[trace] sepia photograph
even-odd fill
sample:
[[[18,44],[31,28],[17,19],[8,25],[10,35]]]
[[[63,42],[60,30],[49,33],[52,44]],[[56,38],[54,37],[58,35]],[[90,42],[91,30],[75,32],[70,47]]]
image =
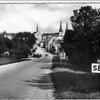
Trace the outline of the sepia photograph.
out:
[[[23,99],[32,100],[53,100],[84,99],[88,99],[86,100],[93,99],[100,100],[100,2],[98,1],[95,2],[91,1],[69,1],[33,1],[8,1],[4,1],[0,1],[0,100],[5,99],[5,100],[16,99],[25,100]]]

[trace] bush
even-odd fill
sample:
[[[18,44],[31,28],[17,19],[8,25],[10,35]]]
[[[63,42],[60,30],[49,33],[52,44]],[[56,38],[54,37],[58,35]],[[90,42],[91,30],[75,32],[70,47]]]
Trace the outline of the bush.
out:
[[[69,57],[70,63],[74,64],[75,65],[79,65],[80,67],[84,67],[85,65],[89,65],[94,62],[98,59],[100,59],[100,33],[99,35],[100,31],[100,22],[96,20],[100,20],[100,17],[96,17],[99,16],[100,16],[100,11],[96,9],[94,9],[90,6],[84,6],[86,7],[82,7],[79,9],[73,10],[73,17],[72,15],[70,19],[72,23],[73,30],[66,30],[64,38],[64,44],[63,49],[64,47],[65,52],[67,52]]]
[[[96,58],[92,59],[90,58],[91,54],[90,56],[89,50],[84,47],[84,49],[80,48],[82,49],[78,49],[77,47],[71,46],[69,47],[66,43],[67,47],[67,50],[64,51],[68,53],[68,59],[71,64],[74,65],[75,68],[81,70],[88,71],[89,70],[90,72],[91,63],[94,63],[96,61],[94,59]]]
[[[15,58],[24,58],[28,57],[28,56],[31,52],[29,48],[27,47],[29,46],[25,46],[24,44],[24,46],[17,48],[14,53]]]
[[[69,68],[75,70],[76,69],[75,66],[71,65],[73,64],[67,63],[56,63],[56,62],[52,64],[52,69],[59,68]]]
[[[67,72],[55,72],[57,73],[52,73],[50,74],[52,82],[54,83],[54,86],[57,92],[68,91],[72,91],[85,93],[90,92],[100,91],[100,88],[99,75],[85,74],[81,74],[77,73],[79,74]]]
[[[56,62],[60,62],[60,60],[59,56],[53,56],[52,62],[55,63]]]
[[[79,35],[76,31],[68,31],[68,33],[66,32],[64,39],[64,43],[62,44],[65,52],[66,52],[66,53],[68,57],[69,62],[75,66],[77,66],[83,69],[83,67],[85,67],[84,69],[89,69],[87,67],[89,67],[92,61],[92,64],[95,60],[94,61],[95,58],[93,54],[89,40],[86,36]]]

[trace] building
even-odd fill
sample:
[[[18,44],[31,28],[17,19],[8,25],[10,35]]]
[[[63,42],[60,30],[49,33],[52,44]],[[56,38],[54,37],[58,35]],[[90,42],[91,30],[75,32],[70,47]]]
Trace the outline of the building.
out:
[[[42,39],[42,35],[39,31],[39,27],[37,23],[36,30],[33,34],[34,34],[37,40],[36,43],[39,44],[41,43]]]
[[[61,45],[62,41],[63,43],[63,38],[66,30],[67,32],[68,28],[68,23],[66,24],[66,28],[64,32],[62,26],[62,21],[60,21],[59,31],[54,33],[43,33],[42,36],[42,41],[44,45],[44,47],[48,50],[49,50],[53,47],[55,47],[55,53],[58,53],[59,51],[59,49]]]

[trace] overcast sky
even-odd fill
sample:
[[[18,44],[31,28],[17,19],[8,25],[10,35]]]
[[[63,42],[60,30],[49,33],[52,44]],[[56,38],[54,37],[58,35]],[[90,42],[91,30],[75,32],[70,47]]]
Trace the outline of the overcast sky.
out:
[[[39,25],[39,31],[42,32],[57,32],[59,29],[59,24],[62,19],[63,25],[63,29],[65,29],[65,25],[68,20],[69,25],[68,25],[70,29],[72,28],[71,25],[70,21],[70,17],[73,15],[73,11],[74,9],[78,9],[82,6],[87,6],[87,4],[0,4],[0,32],[3,32],[4,30],[8,32],[12,32],[27,31],[34,32],[37,24]],[[100,8],[100,4],[92,4],[91,6],[94,8]]]

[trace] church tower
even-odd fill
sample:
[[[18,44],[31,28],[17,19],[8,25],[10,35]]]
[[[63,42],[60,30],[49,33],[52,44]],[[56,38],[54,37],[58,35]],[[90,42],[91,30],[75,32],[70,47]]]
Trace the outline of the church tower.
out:
[[[38,24],[37,24],[36,28],[36,32],[38,32],[39,31]]]
[[[62,25],[62,21],[60,21],[60,25],[59,32],[63,32]]]
[[[67,20],[65,31],[65,34],[68,30],[68,22]]]
[[[69,31],[68,26],[68,20],[66,23],[65,33],[63,33],[68,35],[68,29]]]
[[[59,33],[59,36],[63,36],[63,30],[62,25],[62,21],[60,21]]]

